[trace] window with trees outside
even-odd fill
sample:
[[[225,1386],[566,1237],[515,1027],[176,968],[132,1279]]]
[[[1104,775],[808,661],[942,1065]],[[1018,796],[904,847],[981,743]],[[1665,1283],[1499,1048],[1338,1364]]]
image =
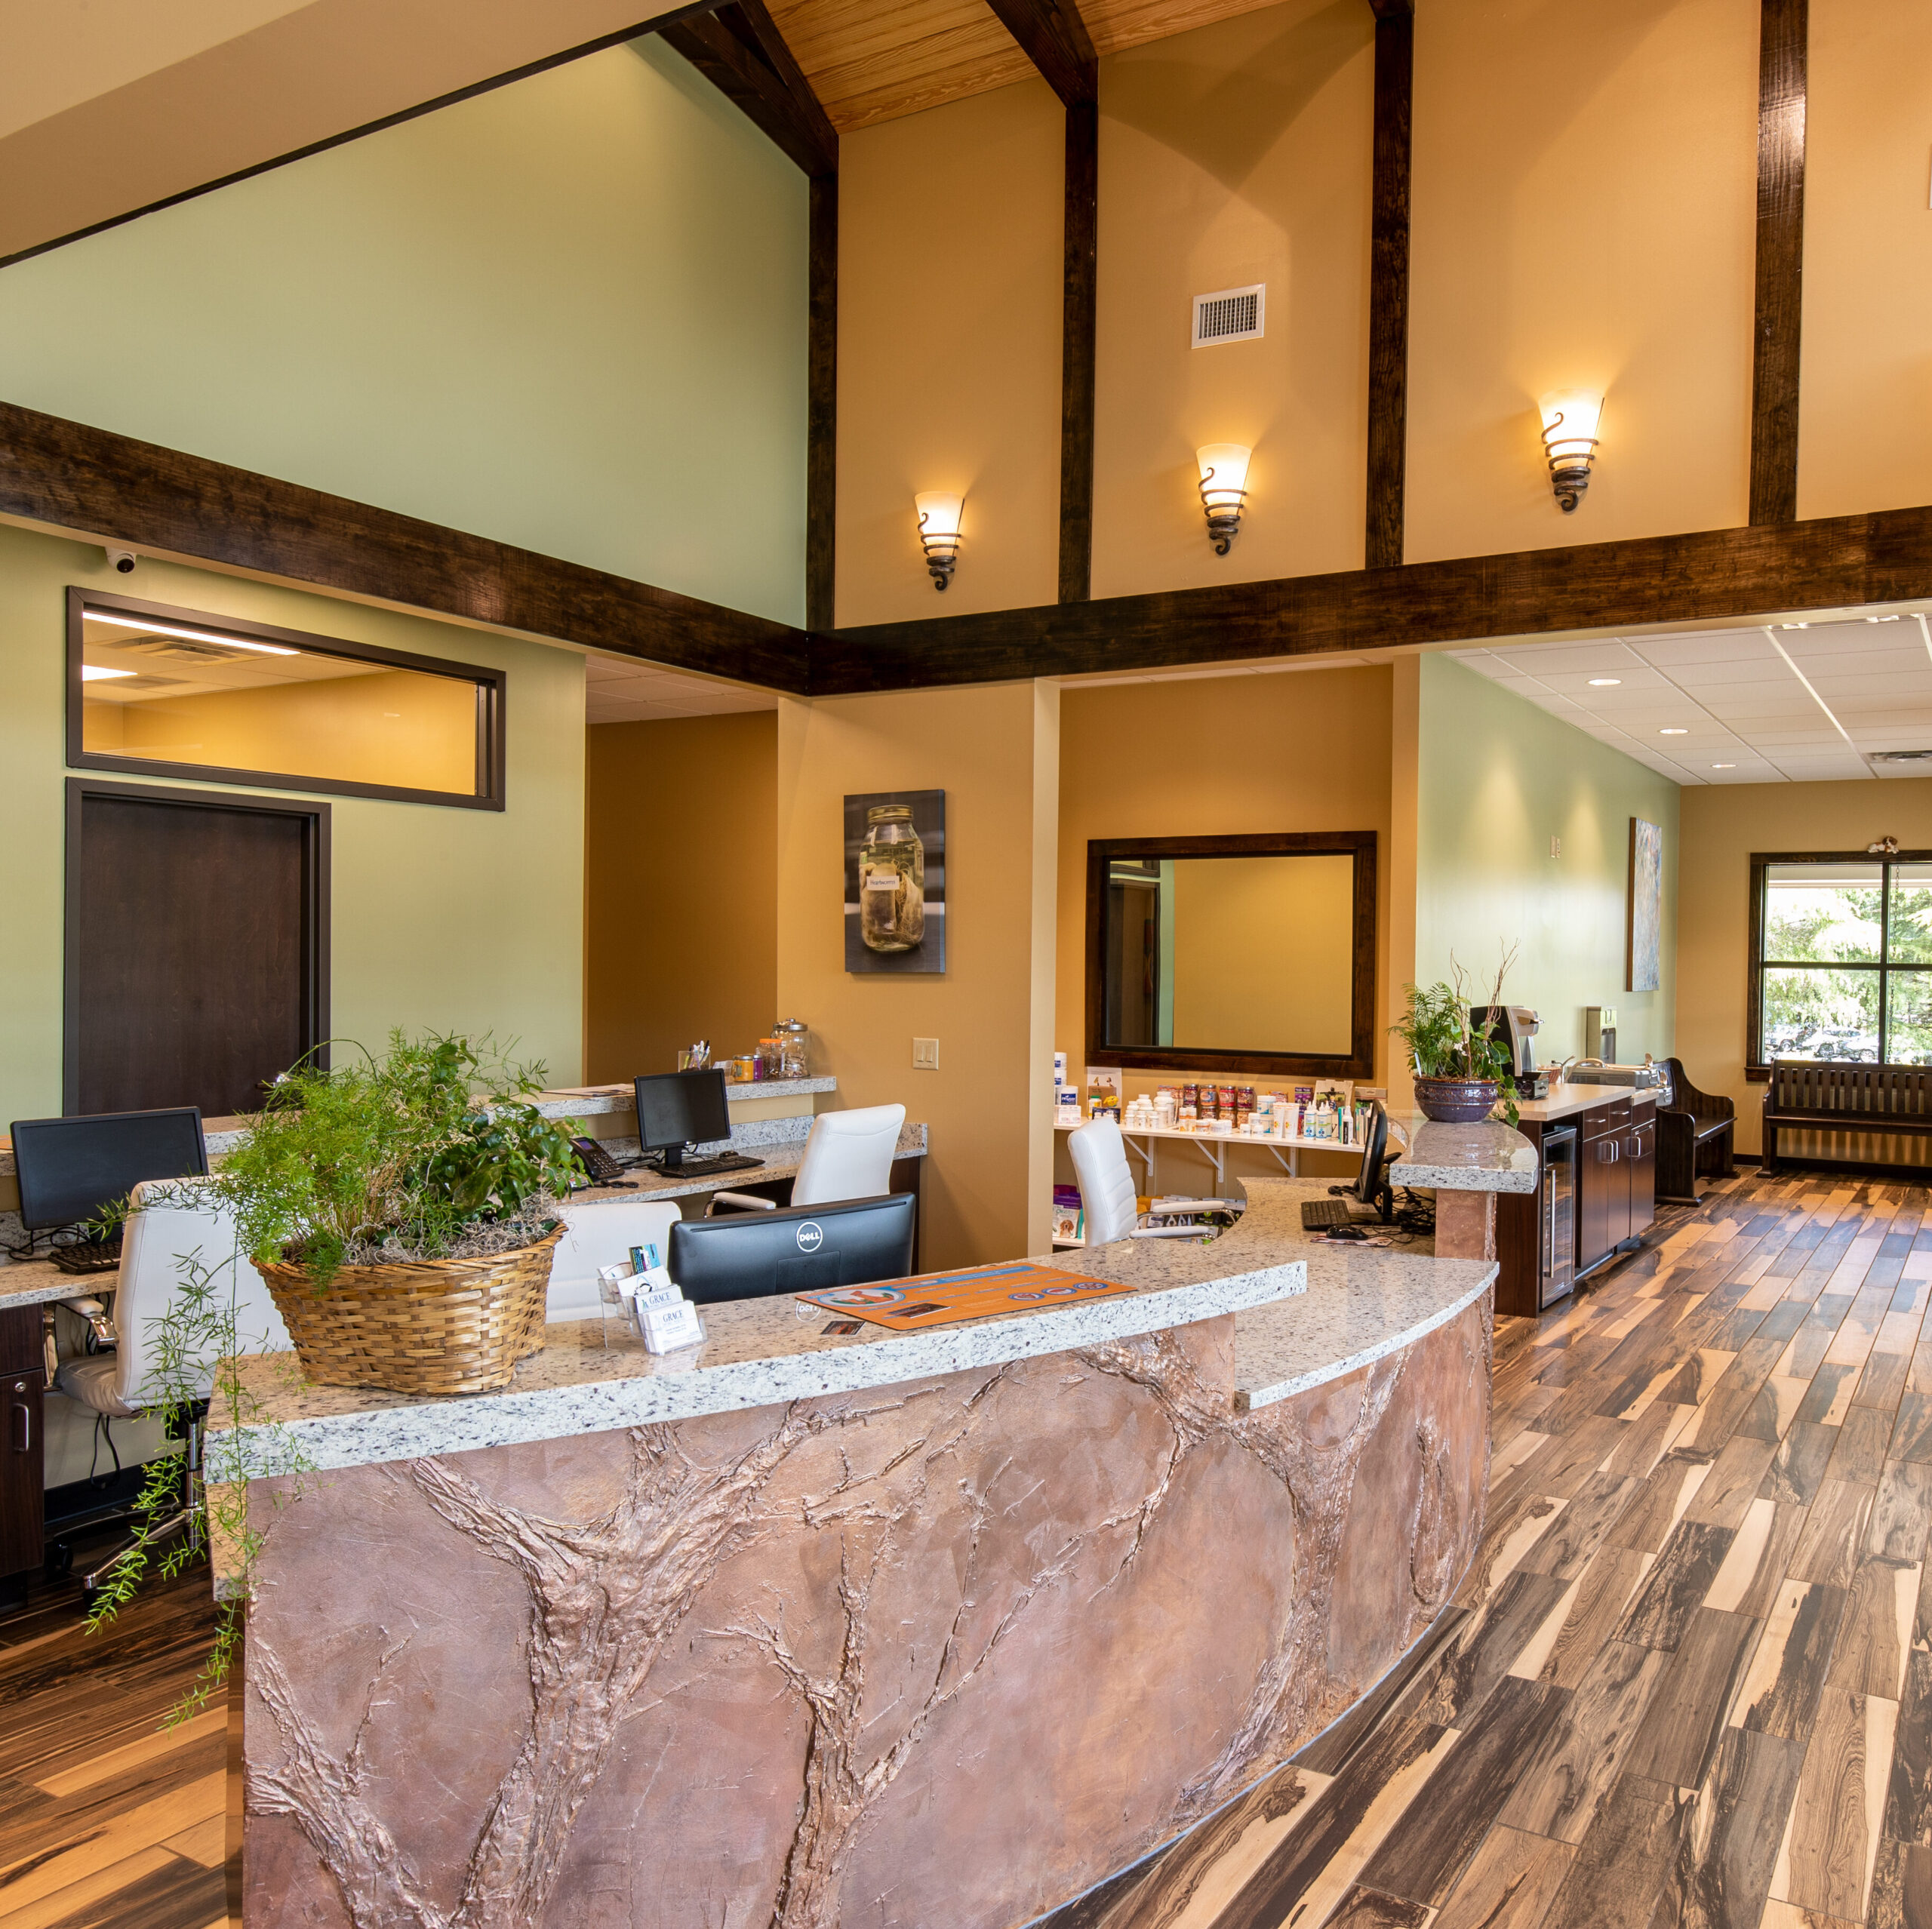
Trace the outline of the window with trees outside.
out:
[[[1858,854],[1754,855],[1752,865],[1751,1044],[1752,1066],[1765,1068],[1779,1059],[1911,1065],[1932,1063],[1932,853],[1904,853],[1884,858]]]

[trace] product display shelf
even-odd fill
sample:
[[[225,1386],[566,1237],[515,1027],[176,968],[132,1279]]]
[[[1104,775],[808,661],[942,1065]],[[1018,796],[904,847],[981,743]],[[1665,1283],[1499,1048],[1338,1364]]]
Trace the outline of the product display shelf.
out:
[[[1304,1149],[1337,1153],[1359,1159],[1361,1146],[1333,1139],[1300,1137],[1287,1139],[1264,1137],[1229,1131],[1205,1132],[1174,1128],[1121,1128],[1128,1152],[1142,1161],[1148,1190],[1151,1191],[1155,1159],[1154,1141],[1183,1141],[1200,1147],[1214,1168],[1217,1186],[1225,1186],[1226,1176],[1225,1153],[1230,1146],[1269,1151],[1288,1176],[1300,1177],[1298,1153]],[[1390,1119],[1391,1151],[1406,1149],[1407,1141],[1400,1124]],[[1054,1130],[1069,1132],[1090,1121],[1086,1118],[1055,1118]]]

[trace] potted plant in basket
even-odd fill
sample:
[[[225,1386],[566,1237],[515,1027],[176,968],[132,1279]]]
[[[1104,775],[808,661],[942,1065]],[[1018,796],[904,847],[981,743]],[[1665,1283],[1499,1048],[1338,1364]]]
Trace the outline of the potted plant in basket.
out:
[[[1473,1023],[1462,968],[1452,960],[1453,983],[1441,982],[1426,988],[1409,985],[1406,1016],[1390,1030],[1404,1041],[1411,1060],[1417,1106],[1431,1121],[1463,1124],[1487,1119],[1500,1098],[1512,1128],[1518,1120],[1509,1041],[1497,1037],[1493,1020]],[[1503,983],[1515,954],[1506,952],[1486,1003],[1500,1006]]]
[[[528,1099],[542,1087],[543,1067],[512,1064],[483,1039],[430,1035],[412,1040],[396,1030],[381,1058],[366,1054],[329,1069],[303,1064],[278,1081],[243,1143],[226,1157],[215,1180],[235,1214],[239,1241],[267,1285],[309,1378],[420,1393],[480,1391],[507,1383],[518,1359],[540,1346],[550,1262],[564,1229],[556,1206],[578,1169],[567,1122],[543,1118]]]

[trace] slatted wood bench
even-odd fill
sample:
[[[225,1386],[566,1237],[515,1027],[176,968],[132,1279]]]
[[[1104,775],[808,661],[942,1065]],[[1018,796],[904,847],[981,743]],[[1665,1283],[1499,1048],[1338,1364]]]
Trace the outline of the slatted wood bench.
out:
[[[1779,1130],[1829,1131],[1921,1136],[1932,1134],[1932,1066],[1835,1064],[1809,1061],[1780,1061],[1774,1064],[1764,1105],[1761,1170],[1774,1170]]]

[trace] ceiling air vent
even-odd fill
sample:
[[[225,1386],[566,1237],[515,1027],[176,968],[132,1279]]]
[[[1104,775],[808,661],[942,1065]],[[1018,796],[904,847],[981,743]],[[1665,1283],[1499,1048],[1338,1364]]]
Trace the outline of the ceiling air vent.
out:
[[[204,663],[235,661],[242,659],[248,653],[241,649],[227,647],[214,642],[173,636],[135,639],[118,646],[124,650],[159,657]]]
[[[1192,346],[1195,347],[1262,338],[1265,331],[1265,284],[1203,294],[1194,297]]]
[[[1869,752],[1866,760],[1872,762],[1891,764],[1932,764],[1932,749]]]

